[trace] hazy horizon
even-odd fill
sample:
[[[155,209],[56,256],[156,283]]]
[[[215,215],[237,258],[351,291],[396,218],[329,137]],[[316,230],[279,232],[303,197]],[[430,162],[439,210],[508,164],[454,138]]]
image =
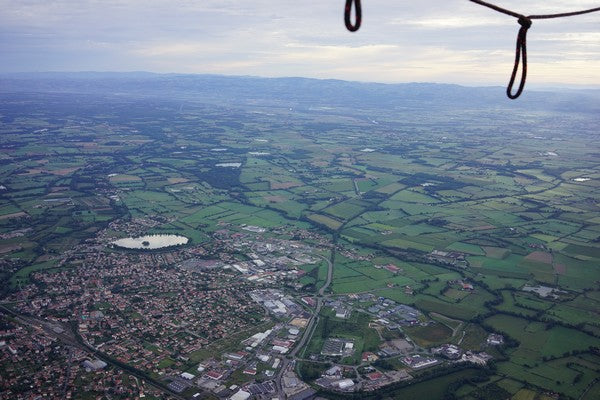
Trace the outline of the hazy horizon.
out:
[[[156,72],[140,70],[122,71],[112,71],[76,70],[72,71],[60,70],[53,71],[49,70],[45,71],[14,71],[0,72],[0,77],[4,77],[33,76],[37,75],[41,77],[45,75],[83,75],[87,74],[110,75],[133,75],[138,74],[142,75],[169,76],[208,76],[238,78],[275,79],[306,79],[326,81],[338,81],[352,83],[391,85],[418,84],[449,85],[478,88],[490,88],[505,87],[507,84],[480,84],[458,83],[438,81],[415,81],[387,82],[371,80],[356,80],[324,77],[320,78],[316,78],[307,76],[270,76],[231,74],[207,73]],[[544,83],[528,83],[525,89],[534,90],[600,90],[600,84],[590,84]]]

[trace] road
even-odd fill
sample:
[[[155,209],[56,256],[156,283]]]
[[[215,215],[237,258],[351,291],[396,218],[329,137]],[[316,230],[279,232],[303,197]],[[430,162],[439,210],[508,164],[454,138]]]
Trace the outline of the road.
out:
[[[325,299],[329,296],[324,294],[332,282],[333,274],[333,253],[336,249],[332,249],[332,255],[329,259],[322,256],[318,256],[328,263],[328,269],[326,281],[323,286],[319,289],[317,298],[316,299],[317,302],[316,307],[312,314],[300,340],[286,358],[282,358],[282,364],[275,380],[278,398],[282,400],[285,399],[285,395],[283,391],[282,382],[283,376],[290,366],[291,363],[297,360],[296,355],[310,340],[312,336],[319,319],[318,315],[319,315]]]
[[[324,285],[320,288],[318,293],[320,297],[323,297],[325,292],[331,284],[333,275],[333,265],[332,260],[333,256],[329,259],[323,256],[318,256],[327,262],[328,264],[328,271],[326,281]],[[332,248],[332,252],[336,251]]]

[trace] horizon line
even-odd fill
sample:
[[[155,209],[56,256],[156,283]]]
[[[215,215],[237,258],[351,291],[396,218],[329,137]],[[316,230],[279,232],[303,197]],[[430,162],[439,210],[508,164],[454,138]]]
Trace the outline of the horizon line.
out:
[[[128,75],[141,74],[159,76],[208,76],[232,78],[279,79],[302,79],[320,81],[334,81],[364,84],[395,85],[421,84],[442,85],[472,88],[495,88],[505,86],[501,84],[469,84],[445,82],[427,81],[415,81],[391,82],[352,80],[336,78],[322,78],[302,76],[269,76],[228,74],[206,73],[174,72],[156,72],[140,70],[124,71],[113,71],[107,70],[103,71],[85,70],[70,71],[66,70],[47,70],[45,71],[26,71],[0,72],[0,77],[12,77],[20,75],[38,75],[51,74],[62,75],[74,74],[72,75],[83,74]],[[528,84],[529,88],[535,90],[588,90],[592,91],[596,90],[600,90],[600,84],[593,85],[583,84],[561,83],[554,82],[552,83],[544,83]]]

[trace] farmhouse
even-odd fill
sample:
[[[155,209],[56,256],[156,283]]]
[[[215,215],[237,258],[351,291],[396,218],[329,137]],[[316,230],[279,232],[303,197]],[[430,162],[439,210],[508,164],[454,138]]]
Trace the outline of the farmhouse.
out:
[[[504,339],[502,335],[498,334],[490,334],[487,338],[486,342],[487,342],[488,345],[496,346],[497,345],[501,345],[504,343]]]

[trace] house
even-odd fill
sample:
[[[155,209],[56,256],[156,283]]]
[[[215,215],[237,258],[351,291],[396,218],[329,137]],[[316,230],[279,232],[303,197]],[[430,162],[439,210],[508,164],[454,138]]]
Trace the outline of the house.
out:
[[[362,359],[362,362],[373,362],[378,360],[379,358],[377,355],[371,352],[363,352],[361,359]]]
[[[381,379],[383,376],[384,375],[380,372],[376,371],[366,375],[369,380],[371,381],[375,381]]]
[[[208,371],[204,376],[210,379],[214,380],[218,380],[222,379],[224,374],[222,372],[214,371]]]
[[[395,274],[402,272],[402,269],[392,264],[389,264],[384,267],[384,268],[389,271]]]
[[[486,342],[487,342],[488,345],[494,345],[492,346],[500,345],[504,344],[504,339],[502,335],[496,334],[490,334],[487,338]]]

